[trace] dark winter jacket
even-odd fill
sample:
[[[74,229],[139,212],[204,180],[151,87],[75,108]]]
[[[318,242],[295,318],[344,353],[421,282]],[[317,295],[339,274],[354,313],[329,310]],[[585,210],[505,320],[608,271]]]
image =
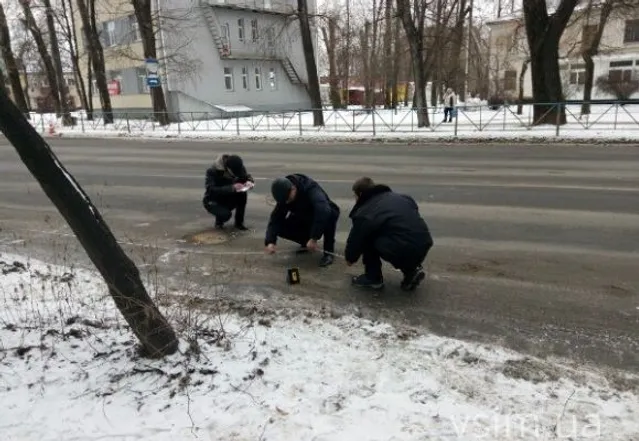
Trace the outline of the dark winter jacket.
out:
[[[340,212],[339,208],[329,197],[319,184],[311,178],[302,174],[293,174],[285,177],[290,180],[297,189],[297,194],[295,200],[289,204],[285,203],[277,204],[271,214],[267,228],[265,240],[265,245],[276,243],[278,226],[285,220],[289,212],[311,226],[310,231],[310,239],[319,240],[322,236],[327,225],[331,222],[335,222]]]
[[[421,216],[416,202],[409,196],[393,192],[388,186],[378,185],[361,193],[349,216],[352,220],[353,225],[346,243],[345,258],[348,262],[354,263],[358,260],[367,246],[373,245],[379,254],[386,260],[390,260],[398,263],[415,258],[424,258],[423,254],[434,244],[427,224]]]
[[[229,155],[223,154],[218,157],[210,168],[206,171],[205,188],[205,194],[204,198],[211,201],[223,199],[234,192],[233,184],[238,183],[245,183],[248,181],[254,182],[253,177],[248,173],[244,166],[240,176],[232,176],[226,169],[226,160]]]

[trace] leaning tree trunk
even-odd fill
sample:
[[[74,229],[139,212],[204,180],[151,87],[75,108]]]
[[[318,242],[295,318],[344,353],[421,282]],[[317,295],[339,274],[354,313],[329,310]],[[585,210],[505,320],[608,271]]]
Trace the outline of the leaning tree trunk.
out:
[[[96,84],[101,103],[104,125],[114,123],[114,116],[106,79],[106,71],[103,50],[96,28],[94,0],[89,0],[89,7],[84,0],[77,0],[78,9],[84,31],[85,39],[87,43],[87,50],[96,80]],[[89,79],[88,87],[91,87],[91,79]],[[90,94],[89,100],[92,100],[92,92]]]
[[[157,59],[157,55],[156,38],[153,24],[153,20],[150,0],[134,0],[133,4],[138,25],[141,35],[144,53],[146,58]],[[151,88],[151,95],[154,115],[160,125],[165,126],[170,124],[165,95],[161,82],[159,86]]]
[[[60,95],[58,86],[57,77],[52,59],[49,53],[41,31],[36,22],[30,7],[28,0],[21,0],[22,8],[25,16],[24,20],[27,28],[30,32],[34,40],[42,61],[50,91],[50,95],[54,105],[55,112],[58,117],[62,115],[62,111],[60,99]]]
[[[114,302],[141,343],[145,354],[151,357],[159,357],[175,353],[178,348],[178,340],[172,328],[154,304],[144,286],[137,268],[120,247],[112,233],[96,208],[75,180],[59,161],[48,145],[22,115],[17,107],[10,101],[8,96],[0,90],[0,130],[14,146],[23,162],[72,229],[90,258],[105,280]]]
[[[306,0],[297,0],[298,10],[298,18],[300,26],[300,30],[306,65],[308,76],[308,89],[309,95],[313,109],[314,126],[324,126],[324,119],[319,80],[311,32],[308,12],[308,8]]]
[[[2,55],[7,71],[7,75],[10,85],[14,101],[22,113],[28,118],[30,118],[28,105],[26,99],[24,90],[22,86],[17,62],[11,47],[11,43],[9,30],[3,6],[0,3],[0,43]]]

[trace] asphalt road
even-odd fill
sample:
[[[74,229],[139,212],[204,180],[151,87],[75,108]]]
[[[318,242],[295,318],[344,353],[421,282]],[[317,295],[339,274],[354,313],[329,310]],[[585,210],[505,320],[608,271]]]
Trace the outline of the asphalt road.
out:
[[[268,303],[312,302],[344,309],[357,305],[363,311],[450,336],[493,341],[537,355],[562,355],[581,362],[639,370],[639,148],[634,146],[436,145],[328,145],[105,139],[55,139],[50,142],[57,155],[90,196],[118,238],[137,245],[126,245],[138,263],[155,263],[176,280],[187,264],[189,277],[201,284],[224,285],[237,294],[244,288]],[[342,209],[336,250],[340,253],[349,227],[348,213],[353,203],[350,187],[354,179],[365,174],[415,198],[432,230],[435,246],[428,260],[429,280],[411,297],[396,289],[401,276],[387,268],[389,286],[381,299],[351,289],[348,277],[360,268],[347,268],[339,262],[329,269],[316,268],[316,256],[297,257],[287,254],[274,257],[262,256],[264,230],[270,209],[266,198],[272,178],[292,172],[306,173],[318,180]],[[58,257],[78,247],[73,238],[56,235],[69,230],[9,144],[0,142],[0,236],[4,250],[36,249]],[[196,248],[182,239],[212,226],[212,220],[201,206],[205,171],[219,152],[238,152],[258,182],[250,197],[246,224],[255,230],[249,234],[229,235],[225,243],[197,247],[198,253],[165,254],[167,250]],[[285,267],[294,263],[301,267],[303,284],[292,288],[284,283]],[[152,256],[135,250],[139,243],[161,247]],[[84,259],[81,252],[65,259]],[[280,249],[294,248],[282,242]],[[256,253],[242,256],[243,250]]]

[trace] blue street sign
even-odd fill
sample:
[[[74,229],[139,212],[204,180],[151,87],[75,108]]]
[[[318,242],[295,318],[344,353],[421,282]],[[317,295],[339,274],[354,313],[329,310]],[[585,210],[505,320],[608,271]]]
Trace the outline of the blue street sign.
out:
[[[152,88],[161,86],[160,85],[160,80],[158,76],[150,74],[151,75],[147,75],[146,82],[147,86]]]

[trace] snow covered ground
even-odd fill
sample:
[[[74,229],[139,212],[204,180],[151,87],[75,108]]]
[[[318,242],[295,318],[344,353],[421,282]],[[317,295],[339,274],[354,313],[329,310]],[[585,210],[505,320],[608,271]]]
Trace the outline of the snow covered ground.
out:
[[[580,116],[580,105],[567,105],[567,123],[559,127],[559,137],[556,125],[533,126],[533,105],[523,106],[522,114],[517,114],[517,107],[513,106],[492,110],[485,105],[460,109],[455,123],[443,123],[443,108],[438,108],[429,112],[431,128],[417,128],[417,113],[411,109],[388,110],[380,109],[370,113],[357,109],[338,111],[324,110],[325,127],[313,127],[313,115],[309,112],[295,112],[271,114],[258,114],[236,118],[214,119],[208,114],[186,113],[182,115],[182,122],[163,127],[142,118],[133,113],[117,115],[114,124],[104,126],[102,120],[87,121],[84,113],[77,113],[78,125],[74,127],[62,127],[54,115],[33,115],[32,123],[40,132],[48,134],[52,123],[56,134],[67,136],[110,136],[208,138],[231,139],[237,138],[278,139],[348,140],[375,139],[383,140],[420,139],[522,139],[609,140],[639,140],[639,106],[630,104],[625,106],[613,105],[593,105],[591,115]]]
[[[168,359],[151,361],[136,356],[134,338],[115,309],[101,279],[87,270],[52,265],[10,254],[0,254],[0,403],[0,427],[4,440],[37,441],[96,440],[239,440],[318,441],[429,440],[575,440],[636,441],[639,430],[638,379],[617,373],[611,376],[581,367],[534,359],[496,347],[468,343],[419,333],[336,313],[279,311],[239,315],[231,311],[208,314],[185,306],[187,302],[158,301],[182,337],[181,351]]]

